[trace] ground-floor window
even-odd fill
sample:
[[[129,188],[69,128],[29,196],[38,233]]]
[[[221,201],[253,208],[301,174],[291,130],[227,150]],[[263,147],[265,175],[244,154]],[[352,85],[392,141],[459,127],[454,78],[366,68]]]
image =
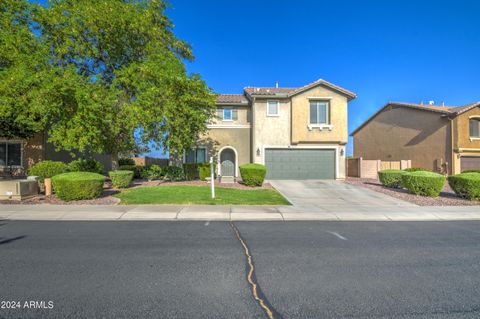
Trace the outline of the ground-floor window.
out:
[[[16,142],[0,141],[0,166],[22,166],[22,146],[20,142]]]
[[[186,151],[185,156],[185,163],[202,163],[206,162],[206,149],[204,148],[196,148],[194,149],[190,149]]]

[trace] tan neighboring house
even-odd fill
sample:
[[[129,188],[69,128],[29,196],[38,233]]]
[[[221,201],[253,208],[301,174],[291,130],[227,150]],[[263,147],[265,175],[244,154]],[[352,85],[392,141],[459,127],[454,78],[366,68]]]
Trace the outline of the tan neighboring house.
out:
[[[473,103],[463,106],[441,106],[393,102],[389,102],[352,133],[354,145],[354,156],[365,159],[389,161],[406,160],[410,159],[413,167],[419,167],[443,173],[456,174],[469,169],[480,169],[480,102]]]
[[[196,148],[187,152],[184,158],[184,162],[205,162],[212,155],[217,162],[217,173],[223,178],[228,177],[235,178],[240,175],[239,166],[246,163],[259,163],[267,166],[267,179],[345,179],[345,146],[348,140],[347,121],[347,103],[356,97],[354,93],[321,79],[303,87],[297,88],[273,88],[245,87],[242,94],[221,94],[217,100],[217,117],[208,125],[209,131],[198,143]]]
[[[42,160],[47,160],[62,161],[68,163],[73,159],[69,152],[65,151],[56,151],[52,144],[47,142],[47,138],[45,133],[37,133],[33,138],[27,139],[9,139],[0,137],[0,177],[5,176],[24,176],[30,166]],[[111,170],[111,163],[110,156],[106,155],[95,155],[95,159],[101,162],[104,166],[106,171]]]

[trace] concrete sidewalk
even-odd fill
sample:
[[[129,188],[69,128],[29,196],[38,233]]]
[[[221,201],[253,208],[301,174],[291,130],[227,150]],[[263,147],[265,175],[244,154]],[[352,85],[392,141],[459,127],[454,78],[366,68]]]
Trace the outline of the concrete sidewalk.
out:
[[[314,206],[216,206],[139,205],[126,206],[120,205],[115,206],[85,205],[0,205],[0,219],[15,220],[95,220],[195,220],[212,221],[216,220],[227,221],[303,221],[307,220],[338,221],[431,221],[454,220],[480,220],[480,206],[472,206],[367,206],[355,205],[318,207]]]

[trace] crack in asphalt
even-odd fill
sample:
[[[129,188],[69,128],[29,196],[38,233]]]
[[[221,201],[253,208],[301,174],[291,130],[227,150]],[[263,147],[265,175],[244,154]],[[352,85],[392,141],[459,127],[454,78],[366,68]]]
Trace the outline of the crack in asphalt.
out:
[[[247,274],[246,278],[248,283],[251,287],[253,297],[255,300],[265,313],[269,319],[273,319],[276,318],[281,319],[283,318],[271,305],[266,298],[261,289],[257,281],[255,273],[255,269],[252,255],[250,254],[250,250],[246,242],[242,237],[240,232],[233,222],[230,222],[230,225],[236,236],[236,237],[241,244],[243,248],[246,259],[246,269]]]

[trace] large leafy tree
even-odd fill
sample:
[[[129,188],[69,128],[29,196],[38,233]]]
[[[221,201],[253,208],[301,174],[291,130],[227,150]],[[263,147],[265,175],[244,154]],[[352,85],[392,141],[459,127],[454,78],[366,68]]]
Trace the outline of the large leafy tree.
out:
[[[29,66],[36,65],[43,73],[43,77],[37,80],[38,91],[21,108],[20,114],[4,114],[18,119],[31,113],[30,118],[40,117],[37,128],[45,125],[49,130],[49,139],[60,149],[110,153],[116,159],[119,154],[130,151],[140,144],[164,148],[174,155],[179,154],[186,148],[192,145],[201,133],[205,131],[207,121],[213,114],[215,96],[198,75],[187,74],[183,61],[194,59],[189,45],[174,36],[172,24],[165,14],[165,3],[161,0],[55,0],[50,2],[48,7],[32,6],[20,1],[28,17],[24,24],[26,39],[19,42],[38,45],[38,62],[25,64]],[[16,67],[10,65],[5,68],[15,73]],[[18,94],[25,95],[25,91],[20,89]],[[17,79],[18,83],[25,83],[24,79]],[[36,34],[31,32],[32,25],[36,30]],[[5,96],[16,97],[12,92]],[[12,98],[11,105],[15,104],[16,98]],[[39,75],[29,67],[28,71]],[[6,80],[1,76],[0,83]]]

